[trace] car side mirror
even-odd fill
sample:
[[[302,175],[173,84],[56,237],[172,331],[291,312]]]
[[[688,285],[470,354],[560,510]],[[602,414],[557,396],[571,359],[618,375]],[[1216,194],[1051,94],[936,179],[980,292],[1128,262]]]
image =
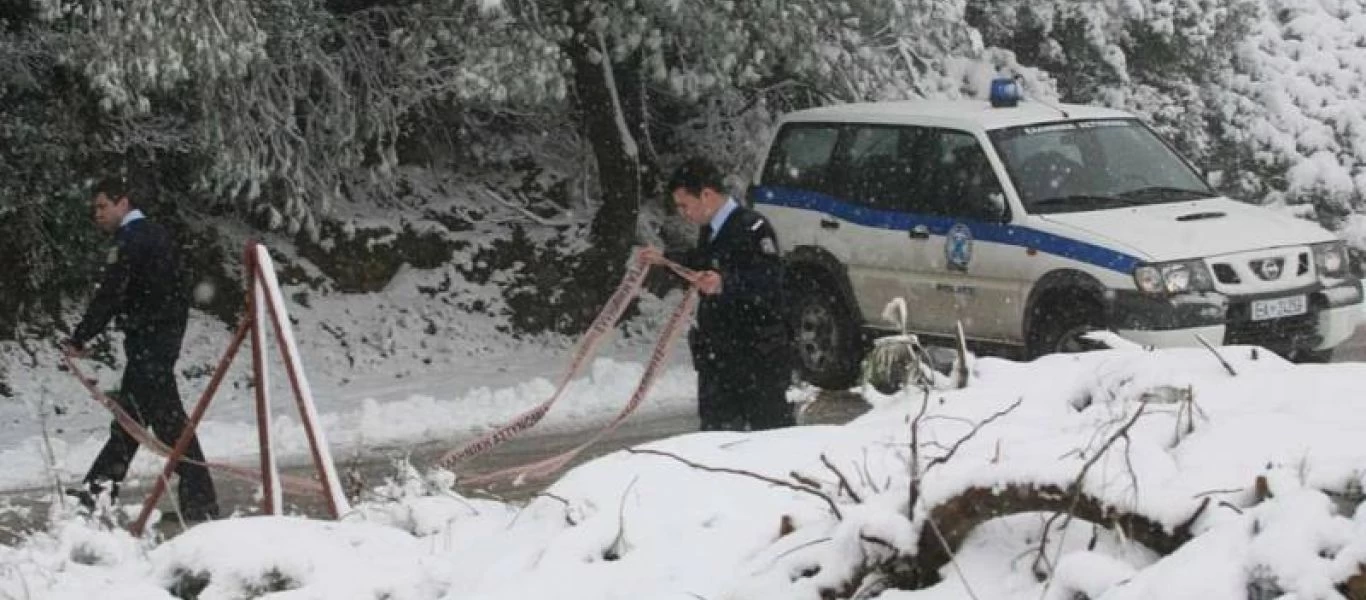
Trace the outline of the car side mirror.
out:
[[[971,217],[986,223],[1004,223],[1009,215],[1003,191],[995,190],[977,194],[972,198],[970,207]]]

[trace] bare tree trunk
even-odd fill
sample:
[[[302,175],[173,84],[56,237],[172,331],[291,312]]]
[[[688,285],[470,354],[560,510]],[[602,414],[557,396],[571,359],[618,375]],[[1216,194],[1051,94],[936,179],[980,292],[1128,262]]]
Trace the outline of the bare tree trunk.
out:
[[[563,48],[573,67],[572,86],[577,118],[585,137],[591,145],[596,163],[602,195],[601,205],[592,223],[590,237],[591,248],[581,260],[575,279],[581,283],[582,324],[586,325],[621,277],[631,248],[634,243],[642,190],[642,174],[636,142],[628,127],[620,93],[609,57],[603,55],[601,37],[590,26],[592,15],[589,9],[572,0],[566,0],[566,7],[576,34],[566,41]]]

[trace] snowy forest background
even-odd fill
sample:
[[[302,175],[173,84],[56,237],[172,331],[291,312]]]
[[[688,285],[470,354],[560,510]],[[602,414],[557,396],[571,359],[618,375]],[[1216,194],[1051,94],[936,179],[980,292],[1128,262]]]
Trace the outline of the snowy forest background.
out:
[[[660,181],[683,156],[706,153],[730,168],[740,191],[777,117],[789,110],[830,103],[880,99],[980,97],[993,75],[1018,73],[1034,96],[1118,107],[1137,113],[1175,143],[1228,195],[1251,202],[1280,206],[1330,227],[1359,249],[1366,248],[1366,100],[1366,2],[1359,0],[635,0],[220,0],[5,0],[0,12],[0,342],[36,355],[33,343],[64,331],[88,289],[103,241],[89,224],[87,182],[116,171],[135,180],[150,214],[170,222],[181,239],[202,309],[229,323],[241,308],[237,250],[248,235],[291,249],[282,261],[283,278],[321,295],[382,290],[403,266],[447,271],[422,294],[462,310],[503,315],[511,332],[578,332],[619,278],[629,247],[642,241],[676,242],[688,233],[668,219]],[[501,303],[466,302],[459,291],[469,285],[498,285]],[[506,232],[471,245],[460,232],[492,225]]]

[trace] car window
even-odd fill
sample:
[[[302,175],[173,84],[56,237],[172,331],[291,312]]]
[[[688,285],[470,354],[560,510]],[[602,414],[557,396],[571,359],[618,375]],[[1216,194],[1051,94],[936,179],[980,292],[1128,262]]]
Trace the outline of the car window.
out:
[[[1211,197],[1214,193],[1191,166],[1164,141],[1137,120],[1125,118],[1072,121],[1017,127],[990,132],[990,136],[1027,211],[1036,214],[1084,211],[1169,202],[1179,202]]]
[[[770,153],[763,177],[763,185],[773,185],[793,187],[833,194],[831,161],[840,131],[839,126],[814,124],[788,124],[780,133]]]
[[[856,126],[850,128],[848,142],[844,145],[840,162],[843,181],[841,196],[854,203],[883,210],[908,211],[914,203],[912,182],[920,171],[909,155],[913,147],[914,129],[905,127],[885,126]]]
[[[1005,215],[1005,200],[999,182],[985,153],[975,137],[965,132],[936,129],[927,132],[917,153],[926,168],[926,177],[922,178],[916,196],[920,198],[921,212],[934,215],[989,221],[1000,221]]]

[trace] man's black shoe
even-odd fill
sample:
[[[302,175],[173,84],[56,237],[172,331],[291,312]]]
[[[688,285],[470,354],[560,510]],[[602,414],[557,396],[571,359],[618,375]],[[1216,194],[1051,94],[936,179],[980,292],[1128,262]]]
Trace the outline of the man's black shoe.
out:
[[[79,505],[87,511],[93,511],[95,507],[95,497],[85,488],[74,488],[65,488],[64,493],[68,496],[75,498]]]
[[[94,512],[99,496],[107,490],[111,504],[118,498],[119,484],[112,482],[89,482],[81,487],[66,488],[63,493],[76,499],[80,506],[89,511]]]
[[[210,504],[204,506],[187,508],[182,510],[182,516],[187,523],[195,523],[219,519],[219,510],[216,504]]]

